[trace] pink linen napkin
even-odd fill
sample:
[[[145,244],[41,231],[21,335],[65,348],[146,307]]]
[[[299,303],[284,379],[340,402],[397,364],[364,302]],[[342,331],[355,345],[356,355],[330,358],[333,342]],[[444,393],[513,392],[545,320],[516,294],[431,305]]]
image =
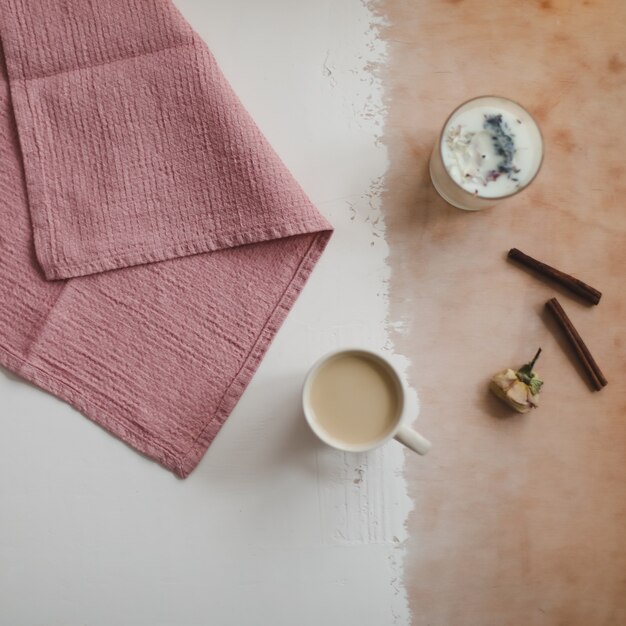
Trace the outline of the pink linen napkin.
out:
[[[209,50],[167,0],[0,0],[0,283],[0,364],[65,400],[129,444],[184,478],[193,470],[234,407],[326,245],[332,227],[322,218],[261,134],[228,85]]]

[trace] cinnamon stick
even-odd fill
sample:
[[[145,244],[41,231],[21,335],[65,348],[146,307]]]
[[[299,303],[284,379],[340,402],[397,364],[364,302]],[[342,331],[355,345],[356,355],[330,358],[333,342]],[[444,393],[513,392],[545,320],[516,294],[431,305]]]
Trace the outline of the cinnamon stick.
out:
[[[553,280],[592,304],[596,305],[599,303],[602,293],[584,282],[576,278],[527,255],[516,248],[512,248],[508,253],[508,258],[512,259],[533,270],[544,276]]]
[[[546,303],[546,307],[554,317],[564,333],[579,359],[587,375],[595,390],[599,390],[607,384],[607,381],[589,350],[556,298],[552,298]]]

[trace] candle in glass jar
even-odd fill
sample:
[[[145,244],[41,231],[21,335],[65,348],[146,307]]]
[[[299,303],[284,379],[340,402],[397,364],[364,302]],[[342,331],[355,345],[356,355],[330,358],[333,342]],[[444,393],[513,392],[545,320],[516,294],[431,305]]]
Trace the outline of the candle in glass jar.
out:
[[[498,97],[481,97],[467,102],[453,112],[445,124],[431,158],[431,176],[435,187],[442,197],[450,203],[460,208],[471,210],[484,208],[516,193],[528,185],[535,177],[542,161],[543,149],[541,134],[536,123],[529,113],[519,105],[507,99]]]

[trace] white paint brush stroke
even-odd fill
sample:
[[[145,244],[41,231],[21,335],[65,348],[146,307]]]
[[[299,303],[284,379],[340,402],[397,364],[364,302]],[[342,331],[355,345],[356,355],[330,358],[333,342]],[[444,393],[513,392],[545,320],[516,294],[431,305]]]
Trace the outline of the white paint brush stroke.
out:
[[[370,626],[408,625],[410,618],[402,577],[406,521],[411,505],[403,476],[404,452],[395,441],[369,455],[349,455],[321,446],[307,428],[299,406],[300,385],[309,365],[324,352],[348,344],[390,349],[387,321],[388,251],[380,208],[381,180],[387,168],[386,148],[378,141],[384,121],[382,89],[370,66],[385,60],[386,48],[377,37],[374,14],[360,0],[331,1],[176,0],[176,4],[210,46],[244,104],[316,204],[336,226],[336,234],[244,396],[196,471],[183,482],[135,453],[59,401],[12,377],[0,375],[0,496],[0,621],[15,626],[54,626],[130,624],[134,626],[317,626],[321,625]]]

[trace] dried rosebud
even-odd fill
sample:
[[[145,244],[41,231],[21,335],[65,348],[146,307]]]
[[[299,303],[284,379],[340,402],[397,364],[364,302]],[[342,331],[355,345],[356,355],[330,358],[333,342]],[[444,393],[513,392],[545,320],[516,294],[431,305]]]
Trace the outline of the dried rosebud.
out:
[[[492,392],[514,409],[521,413],[526,413],[538,406],[539,394],[543,383],[532,370],[541,352],[540,348],[533,360],[521,367],[516,371],[510,368],[498,373],[494,375],[490,382],[490,388]]]

